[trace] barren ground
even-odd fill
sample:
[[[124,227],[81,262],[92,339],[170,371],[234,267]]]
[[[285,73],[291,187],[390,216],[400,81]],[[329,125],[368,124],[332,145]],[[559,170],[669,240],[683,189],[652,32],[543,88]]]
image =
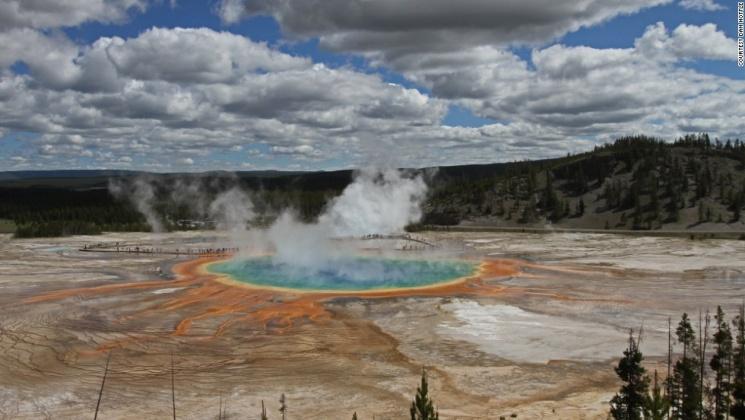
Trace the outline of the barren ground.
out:
[[[189,274],[188,257],[80,252],[82,244],[118,241],[172,247],[225,246],[224,238],[211,233],[182,233],[165,235],[125,234],[54,239],[16,240],[0,235],[0,415],[6,418],[92,418],[108,353],[112,361],[101,403],[99,419],[164,418],[171,417],[170,364],[173,353],[178,418],[217,419],[221,399],[228,418],[257,418],[262,399],[272,419],[279,418],[277,399],[283,392],[288,399],[288,419],[349,419],[355,410],[361,419],[405,419],[423,366],[428,369],[431,393],[443,419],[495,419],[515,413],[518,418],[605,419],[609,401],[618,385],[612,367],[624,347],[628,329],[644,325],[643,349],[650,369],[664,370],[668,316],[676,320],[684,310],[695,315],[720,303],[730,315],[745,296],[745,241],[652,238],[586,234],[430,233],[422,236],[469,258],[506,260],[520,271],[510,276],[486,275],[480,287],[464,287],[444,293],[405,293],[371,297],[358,296],[314,297],[252,290]]]

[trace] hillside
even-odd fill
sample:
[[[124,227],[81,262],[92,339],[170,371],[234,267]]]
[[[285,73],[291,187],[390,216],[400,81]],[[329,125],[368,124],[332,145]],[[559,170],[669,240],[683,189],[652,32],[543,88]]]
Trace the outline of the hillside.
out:
[[[440,178],[427,203],[425,224],[453,224],[458,223],[503,226],[543,226],[550,224],[557,227],[590,229],[745,230],[740,213],[745,203],[745,145],[739,141],[714,142],[706,135],[684,137],[673,144],[642,136],[624,138],[590,152],[554,160],[513,164],[502,174],[476,179],[460,176]]]
[[[430,190],[424,205],[423,225],[469,225],[500,227],[555,227],[575,229],[745,231],[741,211],[745,203],[745,144],[739,140],[720,142],[703,135],[682,137],[672,144],[644,136],[627,137],[585,153],[547,160],[419,169],[427,174]],[[13,221],[21,236],[49,236],[117,230],[148,230],[144,218],[128,200],[113,197],[107,190],[110,180],[126,182],[145,176],[153,185],[153,207],[168,221],[205,218],[203,212],[183,200],[178,191],[186,187],[209,198],[235,185],[251,191],[259,213],[269,220],[282,209],[294,208],[304,221],[314,220],[329,200],[340,193],[353,177],[352,170],[328,172],[214,172],[199,174],[140,174],[111,171],[61,171],[0,174],[0,220]],[[172,222],[168,228],[177,229]]]

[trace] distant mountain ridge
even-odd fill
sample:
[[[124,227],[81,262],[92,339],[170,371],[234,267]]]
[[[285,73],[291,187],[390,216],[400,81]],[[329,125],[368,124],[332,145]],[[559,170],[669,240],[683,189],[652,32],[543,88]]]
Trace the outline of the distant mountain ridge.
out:
[[[33,179],[48,178],[74,178],[97,177],[109,177],[113,176],[117,177],[134,176],[143,173],[140,171],[114,170],[21,170],[19,171],[4,171],[0,172],[0,181]]]
[[[224,171],[186,172],[174,172],[160,173],[143,171],[125,170],[89,169],[73,169],[69,170],[30,170],[8,171],[0,171],[0,181],[38,179],[67,178],[78,178],[125,177],[143,175],[163,176],[172,175],[206,175],[224,173],[234,173],[239,175],[262,176],[270,177],[273,176],[294,175],[306,173],[310,171],[292,171],[272,170],[250,171],[236,171],[238,172]]]

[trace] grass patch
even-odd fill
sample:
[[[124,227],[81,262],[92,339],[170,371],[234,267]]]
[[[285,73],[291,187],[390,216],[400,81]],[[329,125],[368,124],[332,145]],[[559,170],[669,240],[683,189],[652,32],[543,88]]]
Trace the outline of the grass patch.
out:
[[[13,233],[16,231],[16,227],[15,223],[11,220],[7,219],[0,219],[0,234],[5,233]]]

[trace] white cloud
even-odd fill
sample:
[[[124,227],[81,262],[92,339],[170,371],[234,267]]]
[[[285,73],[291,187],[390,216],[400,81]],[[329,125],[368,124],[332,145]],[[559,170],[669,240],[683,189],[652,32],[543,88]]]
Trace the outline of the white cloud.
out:
[[[49,35],[45,35],[38,31],[26,28],[0,32],[0,68],[8,67],[19,61],[26,63],[30,70],[39,81],[55,88],[67,86],[80,77],[80,69],[72,62],[79,50],[77,46],[60,33],[53,33]]]
[[[717,3],[713,0],[681,0],[679,3],[682,8],[688,9],[704,11],[714,11],[726,9],[726,7]]]
[[[447,98],[473,110],[480,116],[502,121],[528,123],[545,131],[569,138],[583,136],[605,140],[615,135],[642,132],[669,137],[689,131],[705,130],[723,136],[740,136],[745,130],[745,118],[739,117],[745,109],[735,98],[745,92],[745,82],[699,73],[677,65],[678,61],[704,58],[723,59],[734,43],[713,25],[681,25],[669,34],[662,24],[652,26],[637,40],[635,48],[617,49],[603,49],[557,45],[532,51],[532,69],[518,57],[506,51],[482,47],[450,53],[423,53],[392,62],[393,66],[407,77],[431,88],[434,95]]]
[[[126,20],[128,11],[144,11],[148,2],[144,0],[66,0],[62,1],[26,0],[3,0],[0,4],[0,31],[15,28],[44,28],[73,27],[85,22],[96,21],[110,23],[117,23]]]
[[[310,67],[309,60],[290,56],[269,48],[264,43],[256,43],[244,37],[226,32],[217,32],[207,28],[171,29],[153,28],[132,39],[126,41],[120,38],[111,39],[108,44],[97,47],[105,49],[113,65],[121,75],[141,80],[161,80],[190,83],[224,83],[233,81],[248,73],[277,71]]]
[[[332,68],[231,33],[202,28],[152,28],[133,38],[103,37],[89,45],[76,45],[58,31],[40,30],[29,20],[0,29],[0,131],[38,133],[23,140],[29,145],[12,165],[33,165],[40,161],[62,167],[76,165],[82,157],[100,167],[133,167],[162,170],[226,168],[211,152],[235,153],[246,149],[251,162],[229,163],[246,168],[272,164],[272,156],[283,155],[282,162],[302,168],[368,165],[377,161],[396,166],[418,166],[547,157],[587,148],[618,135],[641,132],[669,137],[690,131],[706,131],[722,136],[745,134],[744,108],[739,99],[745,91],[745,82],[696,72],[679,65],[686,60],[731,58],[732,41],[713,25],[681,25],[670,32],[661,24],[650,26],[629,49],[555,46],[536,48],[528,62],[501,46],[513,42],[542,42],[558,34],[660,2],[621,2],[589,0],[584,13],[573,4],[532,0],[510,3],[498,14],[492,1],[468,1],[463,10],[453,10],[453,3],[437,0],[424,7],[417,0],[403,3],[399,11],[390,0],[377,0],[381,8],[368,15],[348,16],[350,4],[366,9],[368,3],[284,0],[275,4],[256,2],[257,10],[235,9],[238,15],[272,12],[293,37],[319,36],[326,47],[363,53],[374,66],[385,66],[428,90],[429,94],[385,81],[382,76],[348,67]],[[499,122],[476,128],[443,126],[441,121],[453,103]],[[542,4],[540,17],[518,20],[524,10]],[[14,74],[10,67],[19,60],[27,64],[31,74]],[[115,13],[106,18],[93,12],[74,19],[112,21]],[[37,17],[34,23],[63,26]],[[321,9],[308,11],[306,20],[300,12],[313,5]],[[123,5],[140,2],[104,2]]]
[[[684,24],[680,25],[669,34],[662,21],[647,28],[643,36],[636,40],[635,47],[639,52],[654,60],[671,60],[710,59],[735,60],[736,41],[728,37],[713,24],[709,23],[700,26]]]
[[[205,29],[176,29],[151,29],[132,39],[102,38],[89,46],[76,47],[64,39],[54,40],[32,31],[51,43],[58,41],[75,48],[56,50],[61,57],[58,64],[32,63],[30,75],[16,75],[8,70],[14,59],[0,62],[6,69],[0,75],[0,127],[10,130],[36,132],[42,135],[35,142],[40,153],[69,158],[80,157],[84,146],[101,162],[118,162],[117,156],[131,156],[139,161],[173,153],[204,154],[206,150],[236,148],[248,143],[263,143],[280,148],[275,151],[299,157],[320,157],[319,149],[346,148],[396,131],[417,130],[421,127],[437,125],[447,110],[447,104],[417,91],[383,81],[378,75],[361,73],[347,68],[334,69],[286,54],[237,35]],[[70,76],[53,80],[46,76],[48,69],[70,67]]]
[[[167,29],[153,28],[142,33],[138,37],[126,40],[118,37],[99,39],[89,47],[80,47],[71,42],[61,32],[47,35],[35,30],[26,28],[0,32],[0,67],[8,67],[18,61],[26,63],[37,80],[54,88],[70,88],[87,91],[116,91],[124,88],[123,82],[129,79],[147,81],[152,80],[182,83],[231,83],[249,73],[270,72],[293,69],[309,68],[312,64],[309,60],[288,55],[269,48],[265,44],[253,42],[245,37],[204,28],[185,29],[181,28]]]
[[[271,150],[275,154],[298,155],[306,157],[315,157],[320,156],[321,152],[310,145],[305,144],[291,147],[285,146],[273,146]]]
[[[464,46],[501,45],[520,43],[542,43],[583,27],[591,26],[619,15],[633,13],[645,8],[670,2],[667,0],[587,0],[579,2],[544,0],[464,0],[455,2],[451,0],[222,0],[218,9],[221,18],[228,24],[253,15],[271,15],[278,21],[285,33],[298,38],[319,37],[322,46],[335,50],[365,53],[381,53],[391,60],[398,56],[425,51],[458,51]]]

